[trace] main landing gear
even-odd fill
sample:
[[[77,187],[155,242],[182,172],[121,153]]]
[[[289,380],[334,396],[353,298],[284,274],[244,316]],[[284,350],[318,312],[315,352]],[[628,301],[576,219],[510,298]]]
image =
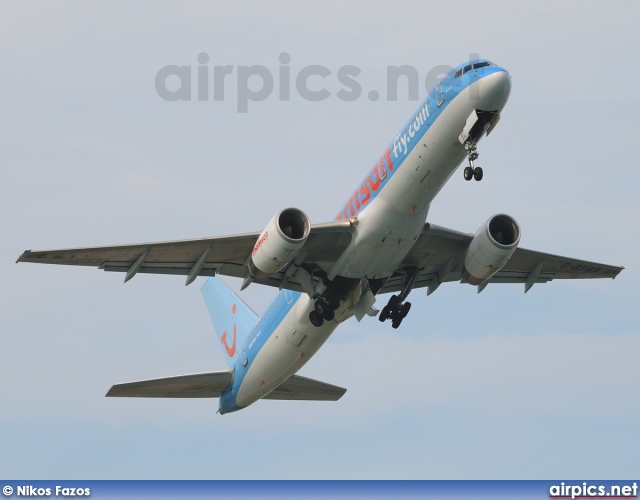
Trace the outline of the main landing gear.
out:
[[[465,142],[465,148],[468,153],[469,166],[464,169],[464,179],[469,181],[473,178],[477,181],[481,180],[483,176],[483,172],[482,168],[478,167],[474,167],[474,161],[478,158],[479,154],[477,151],[477,144],[474,142]]]
[[[413,268],[408,271],[406,277],[403,287],[399,295],[392,295],[387,304],[382,310],[379,315],[379,321],[383,322],[388,319],[392,319],[392,326],[395,330],[399,327],[402,321],[407,315],[411,307],[411,302],[404,302],[407,297],[408,296],[419,273],[417,269]]]
[[[340,306],[340,302],[337,298],[331,297],[325,300],[324,298],[320,297],[315,301],[313,310],[309,314],[309,319],[313,326],[318,327],[322,326],[325,320],[330,321],[335,318],[335,312]]]
[[[382,310],[379,315],[379,321],[383,322],[388,319],[392,319],[392,326],[395,330],[399,327],[402,321],[407,315],[411,307],[411,302],[403,302],[398,295],[392,295],[387,304]]]

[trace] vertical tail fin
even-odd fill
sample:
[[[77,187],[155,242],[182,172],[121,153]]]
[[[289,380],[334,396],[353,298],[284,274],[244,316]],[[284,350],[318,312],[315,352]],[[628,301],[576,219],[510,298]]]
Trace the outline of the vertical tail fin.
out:
[[[224,356],[230,368],[234,366],[235,362],[240,354],[240,350],[249,333],[258,321],[258,317],[244,301],[239,297],[223,282],[217,278],[213,277],[206,280],[201,289],[204,299],[222,348]]]

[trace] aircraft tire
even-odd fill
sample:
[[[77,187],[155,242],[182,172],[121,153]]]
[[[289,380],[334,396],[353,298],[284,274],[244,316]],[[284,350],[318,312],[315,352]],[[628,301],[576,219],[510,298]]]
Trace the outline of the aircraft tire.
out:
[[[321,298],[320,298],[315,301],[314,306],[315,311],[317,312],[320,317],[324,317],[326,314],[328,310],[330,310],[329,306],[325,300]]]
[[[380,322],[383,322],[390,318],[390,310],[388,306],[385,306],[380,313],[378,318]]]
[[[483,176],[483,171],[481,167],[476,167],[473,171],[473,176],[476,181],[478,181],[482,180]]]
[[[328,321],[332,321],[335,317],[335,311],[332,309],[328,308],[325,312],[325,314],[321,317],[325,320]]]
[[[334,297],[331,297],[327,299],[327,303],[330,308],[335,311],[336,310],[340,307],[340,300]]]
[[[409,312],[411,308],[411,303],[409,302],[405,302],[401,307],[400,313],[400,317],[403,319],[406,317]]]
[[[473,169],[469,166],[467,166],[464,170],[463,175],[464,173],[464,178],[466,181],[470,181],[474,176],[474,174]]]
[[[313,326],[318,327],[322,326],[322,325],[324,321],[322,317],[323,316],[320,316],[316,310],[312,310],[309,314],[309,319]]]
[[[388,302],[387,306],[392,310],[393,309],[396,307],[399,301],[399,297],[396,295],[392,295]]]

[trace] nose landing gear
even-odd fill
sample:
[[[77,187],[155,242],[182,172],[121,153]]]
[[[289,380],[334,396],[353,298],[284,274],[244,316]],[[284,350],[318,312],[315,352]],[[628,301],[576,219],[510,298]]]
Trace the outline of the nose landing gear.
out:
[[[477,151],[477,144],[474,142],[465,142],[465,148],[468,153],[469,166],[466,167],[463,172],[465,180],[469,181],[473,178],[477,181],[481,180],[483,176],[483,172],[482,168],[478,167],[474,167],[474,161],[479,157],[479,153]]]

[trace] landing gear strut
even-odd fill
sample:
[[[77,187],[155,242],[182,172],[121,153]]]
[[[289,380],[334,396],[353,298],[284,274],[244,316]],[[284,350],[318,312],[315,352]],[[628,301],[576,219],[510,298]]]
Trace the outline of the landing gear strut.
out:
[[[477,144],[474,142],[465,142],[465,148],[468,153],[469,166],[464,169],[464,179],[469,181],[473,178],[477,181],[481,180],[483,176],[483,172],[482,168],[478,167],[474,167],[474,161],[479,157],[479,153],[477,151]]]
[[[380,313],[379,317],[379,321],[383,322],[388,319],[392,319],[392,326],[395,330],[399,327],[402,321],[407,315],[411,307],[411,302],[403,302],[409,294],[418,275],[418,270],[414,268],[411,272],[408,273],[400,295],[392,295],[387,304]]]

